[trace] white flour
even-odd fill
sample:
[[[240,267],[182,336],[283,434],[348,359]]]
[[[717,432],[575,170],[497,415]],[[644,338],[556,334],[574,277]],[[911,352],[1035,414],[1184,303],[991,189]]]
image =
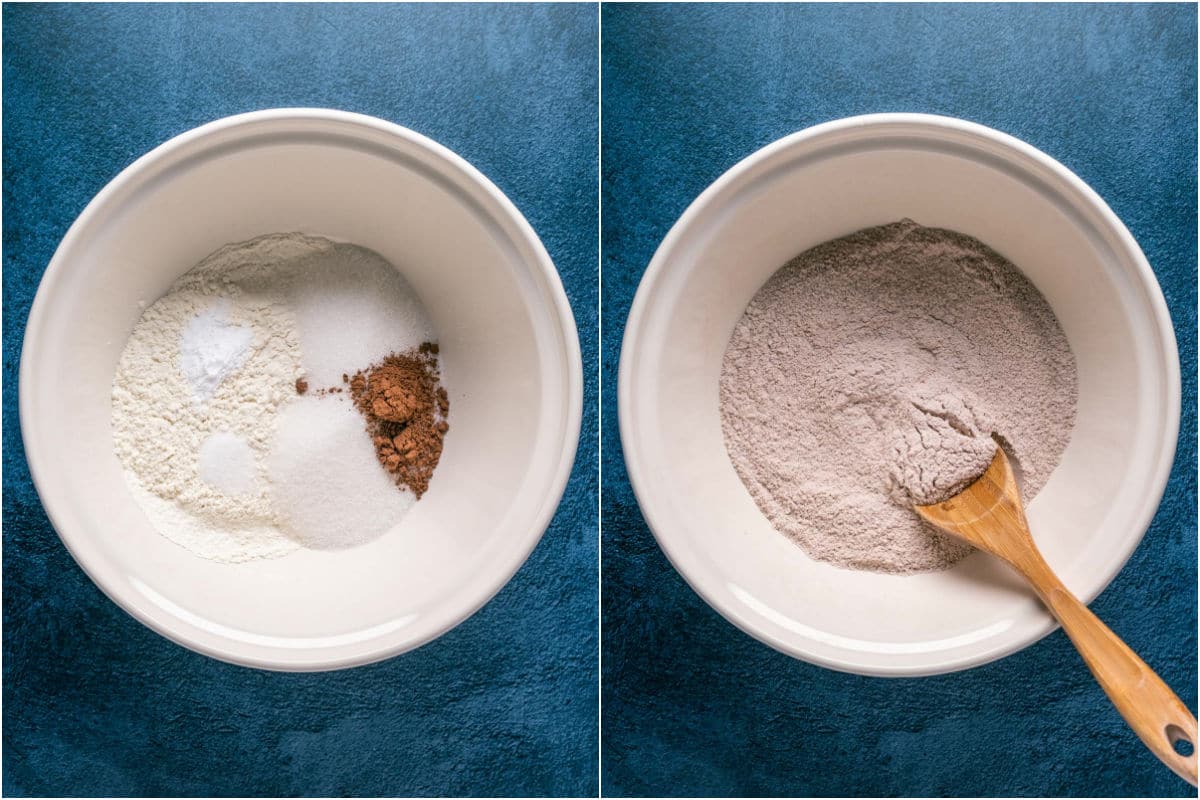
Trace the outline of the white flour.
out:
[[[303,398],[305,403],[346,409],[358,425],[352,437],[345,418],[329,409],[315,420],[336,419],[338,429],[293,431],[281,439],[287,447],[297,436],[323,442],[324,448],[303,453],[324,458],[337,450],[327,435],[337,432],[353,453],[372,457],[353,459],[359,486],[383,487],[383,493],[358,491],[352,498],[335,495],[308,480],[329,476],[318,468],[300,469],[294,459],[269,458],[277,434],[279,411],[297,400],[296,380],[304,377],[314,389],[342,384],[341,376],[433,338],[431,327],[415,295],[392,266],[370,250],[301,234],[276,234],[221,248],[179,279],[138,321],[122,354],[112,387],[114,444],[132,492],[156,529],[169,539],[203,557],[228,563],[285,555],[301,545],[335,547],[359,543],[395,525],[413,501],[392,484],[374,458],[371,441],[345,394]],[[300,514],[307,506],[281,514],[279,498],[323,497],[324,507]]]
[[[274,411],[295,392],[294,383],[301,374],[299,342],[292,313],[275,298],[252,295],[221,277],[225,264],[218,253],[201,263],[145,311],[126,344],[115,376],[112,396],[114,445],[136,497],[159,533],[199,555],[226,563],[282,555],[297,546],[278,532],[263,467],[272,436]],[[229,494],[212,475],[216,465],[207,464],[208,482],[201,477],[202,455],[212,435],[238,436],[250,452],[252,464],[236,467],[245,490]]]
[[[1014,266],[980,242],[957,233],[923,227],[907,220],[859,232],[815,247],[781,268],[757,293],[736,326],[724,356],[720,386],[720,413],[727,448],[737,473],[771,523],[814,558],[849,568],[905,574],[947,568],[972,550],[969,546],[939,534],[917,517],[910,506],[945,499],[980,475],[995,451],[994,433],[1023,474],[1023,495],[1028,503],[1047,481],[1071,435],[1076,405],[1075,362],[1061,328],[1042,296]]]

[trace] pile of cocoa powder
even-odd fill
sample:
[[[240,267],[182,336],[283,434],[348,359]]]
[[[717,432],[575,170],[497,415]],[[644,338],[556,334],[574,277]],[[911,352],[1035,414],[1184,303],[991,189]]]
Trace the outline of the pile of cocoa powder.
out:
[[[448,395],[440,383],[437,343],[424,342],[414,350],[388,356],[380,362],[350,376],[343,376],[355,405],[365,418],[380,463],[399,486],[408,487],[419,499],[428,488],[432,474],[440,459],[448,426],[446,419],[449,409]]]

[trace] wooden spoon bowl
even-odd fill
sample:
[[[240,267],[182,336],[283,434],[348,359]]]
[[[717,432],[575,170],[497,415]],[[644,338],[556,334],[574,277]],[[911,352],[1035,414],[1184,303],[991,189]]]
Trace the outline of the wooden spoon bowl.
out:
[[[1042,557],[1030,534],[1016,481],[1005,453],[999,448],[984,475],[958,494],[941,503],[914,507],[918,514],[938,528],[1002,559],[1022,575],[1058,621],[1107,695],[1140,739],[1162,762],[1195,787],[1197,783],[1197,720],[1159,676],[1067,589]],[[1184,741],[1190,748],[1188,756],[1178,752],[1175,746]]]

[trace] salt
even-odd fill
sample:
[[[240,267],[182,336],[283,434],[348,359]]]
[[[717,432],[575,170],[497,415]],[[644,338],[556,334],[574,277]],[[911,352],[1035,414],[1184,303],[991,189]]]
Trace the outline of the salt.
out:
[[[247,357],[254,334],[248,326],[241,326],[229,321],[231,302],[226,298],[221,298],[208,309],[194,316],[183,329],[180,340],[180,367],[192,390],[194,401],[202,403],[213,396],[221,382],[241,368]]]
[[[281,410],[267,466],[273,503],[280,513],[283,531],[304,546],[315,549],[340,549],[367,542],[397,524],[416,500],[409,490],[395,486],[378,463],[370,437],[365,433],[362,416],[348,403],[336,396],[298,398]]]
[[[249,444],[243,437],[222,430],[205,439],[199,450],[198,467],[201,480],[219,491],[229,495],[247,494],[253,490],[257,473],[254,453]]]

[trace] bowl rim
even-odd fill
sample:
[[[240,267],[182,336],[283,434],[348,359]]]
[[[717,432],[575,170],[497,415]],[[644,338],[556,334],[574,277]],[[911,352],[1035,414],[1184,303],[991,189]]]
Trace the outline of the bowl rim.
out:
[[[1148,530],[1167,486],[1176,450],[1180,426],[1181,390],[1178,346],[1165,298],[1151,267],[1132,234],[1098,194],[1071,170],[1039,149],[1009,134],[959,118],[933,114],[900,112],[858,115],[824,122],[784,136],[751,153],[724,172],[692,201],[658,246],[641,279],[626,321],[618,369],[618,417],[624,464],[642,515],[666,558],[696,594],[734,626],[767,645],[797,659],[842,672],[879,677],[923,677],[970,669],[1006,657],[1039,641],[1060,626],[1048,616],[1041,624],[1004,645],[924,666],[864,663],[824,656],[756,627],[754,621],[726,602],[685,570],[685,548],[667,532],[671,525],[656,509],[648,475],[653,469],[641,463],[634,435],[637,345],[657,294],[657,286],[688,230],[700,215],[721,202],[746,174],[788,150],[828,135],[857,132],[861,138],[899,126],[922,130],[921,135],[965,135],[1030,161],[1064,183],[1095,216],[1129,258],[1140,289],[1149,306],[1161,352],[1167,415],[1163,429],[1163,441],[1151,471],[1151,486],[1156,488],[1146,496],[1136,515],[1139,534],[1093,590],[1079,595],[1084,604],[1092,602],[1122,570]],[[1029,164],[1021,163],[1020,171],[1029,172]]]
[[[301,672],[340,669],[368,664],[398,655],[438,638],[476,613],[510,581],[536,547],[557,511],[573,467],[581,429],[583,391],[581,350],[575,320],[559,273],[538,235],[510,199],[489,179],[457,153],[427,137],[401,125],[371,116],[330,108],[286,107],[260,110],[223,117],[188,130],[161,143],[125,167],[97,193],[68,228],[45,269],[25,323],[18,376],[19,416],[26,463],[47,518],[76,563],[105,595],[135,619],[166,638],[193,651],[230,663],[262,669]],[[519,544],[503,559],[492,562],[486,572],[491,578],[452,594],[468,599],[445,605],[452,610],[432,628],[414,637],[403,628],[353,643],[312,648],[284,648],[255,645],[255,654],[243,653],[243,642],[209,630],[214,643],[198,641],[188,635],[180,620],[88,561],[90,549],[74,531],[65,530],[55,509],[61,490],[48,478],[53,469],[32,433],[37,411],[29,389],[35,368],[31,354],[38,351],[40,334],[53,296],[70,271],[69,257],[92,219],[107,209],[111,199],[150,171],[206,139],[226,135],[243,127],[251,135],[264,124],[297,125],[314,122],[340,124],[347,135],[382,134],[429,157],[425,167],[443,175],[453,175],[492,204],[482,208],[529,258],[523,259],[543,294],[552,300],[549,310],[562,339],[563,437],[543,500]]]

